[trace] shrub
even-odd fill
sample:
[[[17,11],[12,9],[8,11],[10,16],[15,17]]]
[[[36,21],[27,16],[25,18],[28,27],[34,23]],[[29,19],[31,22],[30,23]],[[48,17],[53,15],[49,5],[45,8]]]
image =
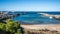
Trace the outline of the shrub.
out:
[[[20,24],[17,21],[14,21],[9,19],[8,20],[6,20],[6,24],[5,23],[0,23],[0,29],[5,31],[5,32],[4,34],[23,34],[21,32]],[[0,32],[1,32],[1,31]],[[1,33],[0,33],[1,34]]]

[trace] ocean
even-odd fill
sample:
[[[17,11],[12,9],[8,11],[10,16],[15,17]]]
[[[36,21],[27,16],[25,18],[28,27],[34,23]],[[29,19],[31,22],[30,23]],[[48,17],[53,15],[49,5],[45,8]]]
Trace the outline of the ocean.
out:
[[[50,19],[50,18],[39,13],[44,13],[54,15],[60,15],[60,12],[16,12],[14,13],[19,13],[21,15],[14,18],[12,19],[15,20],[16,20],[22,24],[60,24],[60,20],[54,19],[55,18]]]

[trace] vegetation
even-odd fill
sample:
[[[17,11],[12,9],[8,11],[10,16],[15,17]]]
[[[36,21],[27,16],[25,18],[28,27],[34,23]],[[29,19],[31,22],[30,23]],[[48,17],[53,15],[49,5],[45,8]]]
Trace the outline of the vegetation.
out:
[[[0,23],[0,34],[22,34],[22,31],[20,25],[17,21],[14,21],[9,19],[5,21],[7,22],[5,23]]]

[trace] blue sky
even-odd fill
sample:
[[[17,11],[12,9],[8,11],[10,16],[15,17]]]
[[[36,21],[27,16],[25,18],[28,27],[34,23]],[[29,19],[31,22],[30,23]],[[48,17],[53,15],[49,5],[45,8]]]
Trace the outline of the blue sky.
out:
[[[60,11],[60,0],[0,0],[0,11]]]

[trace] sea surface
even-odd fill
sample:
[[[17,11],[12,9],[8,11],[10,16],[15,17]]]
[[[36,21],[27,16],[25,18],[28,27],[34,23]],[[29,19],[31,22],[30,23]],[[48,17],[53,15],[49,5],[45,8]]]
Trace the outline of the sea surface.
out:
[[[16,12],[14,13],[19,13],[21,15],[14,18],[13,19],[13,20],[17,20],[18,21],[22,24],[60,24],[60,20],[54,19],[55,18],[50,19],[49,17],[44,16],[41,14],[39,13],[43,13],[55,15],[60,15],[60,12]]]

